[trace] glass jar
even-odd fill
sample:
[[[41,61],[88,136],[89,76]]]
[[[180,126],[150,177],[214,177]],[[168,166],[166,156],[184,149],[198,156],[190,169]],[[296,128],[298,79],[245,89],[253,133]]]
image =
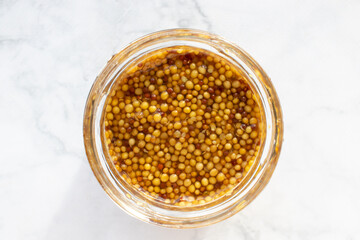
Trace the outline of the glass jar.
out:
[[[85,107],[83,131],[86,153],[92,170],[102,187],[115,203],[129,214],[143,221],[161,226],[177,228],[194,228],[212,224],[228,218],[238,212],[246,206],[262,191],[269,181],[276,166],[279,157],[283,135],[283,125],[281,108],[277,94],[269,78],[256,61],[242,49],[218,36],[207,32],[190,29],[171,29],[150,34],[131,43],[120,52],[112,57],[94,83],[90,91]],[[102,124],[102,117],[105,101],[117,77],[134,61],[145,54],[162,48],[180,45],[201,48],[212,52],[226,59],[241,69],[246,76],[251,86],[259,95],[263,110],[265,130],[262,153],[258,155],[257,163],[248,173],[242,182],[238,184],[230,194],[204,205],[198,205],[187,207],[173,206],[148,199],[135,190],[126,187],[124,183],[116,175],[116,169],[105,153],[106,147],[102,140],[103,129]]]

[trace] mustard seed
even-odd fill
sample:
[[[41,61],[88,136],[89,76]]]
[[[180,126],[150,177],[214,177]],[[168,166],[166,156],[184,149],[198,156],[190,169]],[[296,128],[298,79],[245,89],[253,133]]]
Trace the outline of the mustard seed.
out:
[[[170,178],[170,182],[172,183],[174,183],[178,180],[178,176],[175,174],[171,174],[169,180]]]
[[[201,171],[203,168],[203,164],[201,163],[197,163],[196,166],[196,170]]]
[[[131,104],[127,104],[125,107],[125,111],[129,113],[132,112],[133,112],[134,108]]]
[[[179,142],[175,144],[175,149],[177,150],[181,150],[182,148],[182,144]]]

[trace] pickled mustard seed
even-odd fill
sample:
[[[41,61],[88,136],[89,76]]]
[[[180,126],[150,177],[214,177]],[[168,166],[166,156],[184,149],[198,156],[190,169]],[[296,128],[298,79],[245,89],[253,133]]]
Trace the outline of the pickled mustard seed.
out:
[[[223,196],[240,182],[256,161],[260,148],[262,130],[261,107],[257,102],[257,98],[239,69],[219,56],[201,49],[186,47],[177,47],[155,51],[138,60],[133,67],[129,67],[117,81],[107,99],[104,117],[104,140],[116,169],[128,183],[150,197],[174,205],[184,206],[202,204]]]

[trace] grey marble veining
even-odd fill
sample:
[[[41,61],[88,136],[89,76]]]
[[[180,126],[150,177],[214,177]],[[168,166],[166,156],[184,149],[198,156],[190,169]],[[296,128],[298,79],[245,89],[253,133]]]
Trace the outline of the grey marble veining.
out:
[[[0,4],[0,107],[1,111],[0,126],[1,165],[0,172],[0,239],[160,239],[277,239],[359,239],[360,209],[359,139],[360,129],[360,43],[360,2],[355,0],[343,1],[229,1],[181,0],[177,1],[71,0],[42,1],[38,0],[2,0]],[[254,202],[234,217],[215,225],[199,229],[181,230],[166,229],[146,224],[128,216],[115,206],[98,184],[87,163],[82,140],[82,118],[86,97],[95,78],[110,57],[131,41],[150,32],[175,27],[187,27],[212,31],[240,45],[254,57],[271,77],[282,103],[285,125],[285,139],[278,166],[269,184]]]

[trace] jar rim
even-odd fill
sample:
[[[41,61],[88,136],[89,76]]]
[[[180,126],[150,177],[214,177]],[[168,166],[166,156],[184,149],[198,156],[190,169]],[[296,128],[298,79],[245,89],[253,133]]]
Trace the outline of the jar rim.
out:
[[[113,201],[120,207],[131,215],[143,221],[163,226],[181,228],[190,228],[208,225],[225,219],[235,214],[246,206],[259,194],[269,181],[277,163],[282,144],[283,130],[283,125],[281,108],[277,94],[268,76],[256,61],[247,53],[239,47],[217,35],[200,30],[178,28],[155,32],[144,36],[132,42],[110,59],[101,73],[96,79],[90,91],[85,107],[83,133],[86,152],[92,170],[101,185]],[[220,202],[209,208],[201,209],[201,205],[193,207],[193,211],[182,212],[187,207],[181,207],[182,211],[163,209],[150,202],[140,198],[129,192],[116,182],[117,181],[104,153],[100,135],[100,128],[101,114],[107,94],[118,74],[130,63],[136,58],[150,50],[155,50],[159,47],[172,46],[179,44],[192,44],[197,46],[202,45],[210,47],[212,52],[224,54],[243,67],[249,76],[257,85],[266,114],[266,134],[267,147],[261,155],[262,165],[254,169],[250,181],[246,182],[243,194],[234,197],[225,204]]]

